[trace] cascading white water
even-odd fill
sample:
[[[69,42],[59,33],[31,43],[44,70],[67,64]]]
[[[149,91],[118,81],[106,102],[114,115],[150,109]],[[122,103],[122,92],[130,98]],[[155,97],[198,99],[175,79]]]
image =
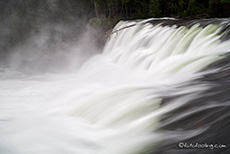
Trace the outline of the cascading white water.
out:
[[[221,58],[220,55],[229,50],[229,42],[220,43],[220,39],[221,35],[218,35],[221,29],[222,28],[211,24],[203,28],[198,26],[200,24],[194,24],[191,28],[187,28],[183,26],[178,28],[175,26],[169,27],[158,25],[154,26],[150,24],[126,23],[121,22],[114,28],[119,30],[130,25],[136,24],[136,26],[116,32],[112,36],[111,41],[106,45],[105,51],[113,60],[122,65],[147,70],[152,73],[157,72],[161,74],[163,73],[190,72],[196,72],[200,70],[209,64]]]
[[[229,52],[230,48],[230,41],[221,42],[221,26],[211,24],[202,28],[198,24],[194,24],[191,28],[183,27],[155,25],[145,22],[120,22],[116,26],[112,35],[106,44],[103,54],[95,56],[85,63],[79,71],[75,74],[67,74],[63,75],[51,74],[32,76],[26,75],[6,69],[0,70],[0,154],[122,154],[145,153],[161,144],[162,134],[155,131],[160,122],[159,118],[164,114],[180,106],[184,103],[183,99],[178,102],[161,106],[163,96],[172,96],[178,94],[182,95],[192,92],[198,92],[209,87],[205,84],[201,85],[191,86],[180,91],[175,90],[176,86],[185,84],[192,80],[200,77],[204,72],[197,72],[210,64],[223,58],[225,53]],[[132,24],[136,25],[131,27],[123,29],[122,28]]]

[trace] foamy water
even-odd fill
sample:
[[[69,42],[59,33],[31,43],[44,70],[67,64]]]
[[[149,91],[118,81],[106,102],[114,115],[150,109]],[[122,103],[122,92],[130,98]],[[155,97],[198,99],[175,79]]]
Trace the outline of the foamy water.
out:
[[[8,69],[0,69],[0,153],[3,154],[121,154],[146,153],[160,145],[165,134],[160,133],[156,131],[160,123],[160,117],[165,114],[183,105],[186,101],[182,98],[169,104],[162,106],[162,99],[166,96],[183,95],[208,89],[210,85],[204,84],[196,85],[185,88],[188,83],[200,77],[207,72],[198,72],[208,65],[224,58],[226,53],[230,51],[230,41],[221,42],[221,27],[213,24],[203,27],[199,27],[199,24],[195,24],[190,28],[182,27],[154,25],[147,23],[143,23],[114,33],[108,41],[105,47],[103,54],[95,56],[89,60],[76,72],[69,74],[56,74],[28,75]],[[135,22],[119,22],[115,28],[119,29]],[[176,87],[185,85],[182,91],[178,91]],[[187,100],[191,99],[197,95],[191,95]]]

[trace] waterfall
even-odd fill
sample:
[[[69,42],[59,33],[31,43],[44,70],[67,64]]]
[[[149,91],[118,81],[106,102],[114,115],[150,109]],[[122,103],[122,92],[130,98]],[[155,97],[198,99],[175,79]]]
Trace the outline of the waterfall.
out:
[[[31,75],[25,74],[6,68],[0,70],[0,154],[147,154],[190,153],[194,152],[201,153],[229,153],[230,140],[228,136],[230,128],[229,120],[230,116],[229,61],[230,44],[229,35],[229,19],[216,19],[183,21],[171,18],[151,19],[139,21],[120,21],[114,28],[104,48],[103,53],[92,57],[75,73],[63,74],[53,74]],[[207,144],[206,148],[181,147],[186,143]],[[219,144],[214,149],[211,144]]]

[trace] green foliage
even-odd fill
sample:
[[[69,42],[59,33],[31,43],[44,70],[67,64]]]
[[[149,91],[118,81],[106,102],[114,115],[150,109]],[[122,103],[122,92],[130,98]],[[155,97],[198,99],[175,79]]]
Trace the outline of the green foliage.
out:
[[[171,17],[229,17],[230,13],[229,4],[230,6],[230,0],[166,0],[168,1],[162,0],[92,0],[90,1],[96,4],[99,14],[102,14],[109,20],[130,19],[144,18],[155,17],[166,17],[164,16]],[[115,23],[114,21],[109,23]]]
[[[161,0],[150,0],[149,9],[149,15],[153,17],[160,17],[162,15],[161,8],[160,9],[161,5],[160,4]]]
[[[230,0],[221,0],[221,3],[230,3]]]
[[[126,5],[131,1],[129,0],[121,0],[122,4],[122,5]]]

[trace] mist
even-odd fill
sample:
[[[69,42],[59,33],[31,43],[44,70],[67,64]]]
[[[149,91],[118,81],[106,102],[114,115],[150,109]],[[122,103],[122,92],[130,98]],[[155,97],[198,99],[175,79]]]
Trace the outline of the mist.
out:
[[[9,0],[11,1],[2,1],[1,4],[0,45],[0,63],[1,67],[6,67],[20,72],[36,74],[39,73],[53,73],[74,72],[88,59],[92,56],[101,52],[103,45],[98,43],[97,36],[100,34],[88,24],[89,19],[93,17],[92,6],[91,2],[76,0],[78,1],[68,0],[64,1],[58,0],[45,0],[39,1],[31,0],[25,1],[21,0],[17,1]]]

